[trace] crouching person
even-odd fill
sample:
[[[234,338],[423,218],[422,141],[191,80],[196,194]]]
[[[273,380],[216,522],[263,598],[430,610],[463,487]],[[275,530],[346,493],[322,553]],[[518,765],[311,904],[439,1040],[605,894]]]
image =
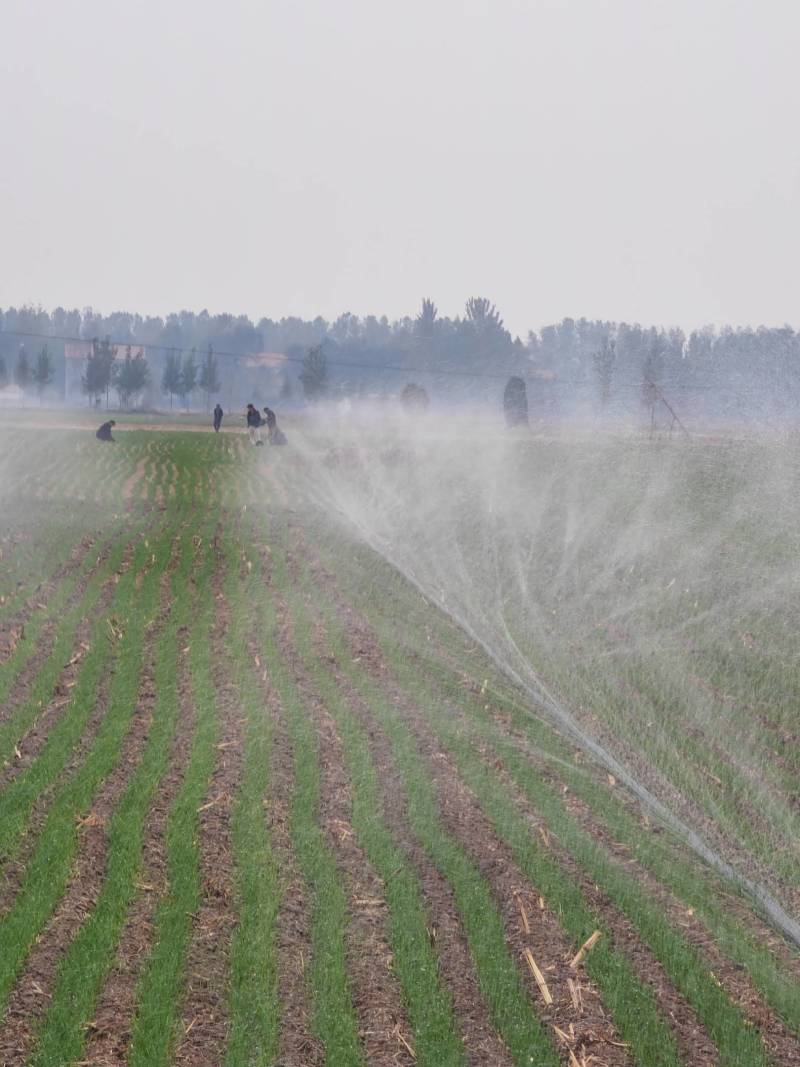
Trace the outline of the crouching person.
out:
[[[114,443],[115,440],[112,435],[112,429],[115,425],[115,420],[112,419],[102,424],[96,432],[96,438],[100,441]]]

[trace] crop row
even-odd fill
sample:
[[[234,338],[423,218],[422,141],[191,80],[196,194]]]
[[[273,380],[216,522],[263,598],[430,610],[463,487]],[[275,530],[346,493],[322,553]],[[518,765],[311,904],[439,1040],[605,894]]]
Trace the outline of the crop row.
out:
[[[755,1065],[790,1061],[799,1054],[800,990],[792,957],[748,909],[632,803],[527,707],[401,579],[315,519],[254,507],[262,472],[250,456],[238,482],[228,444],[183,441],[151,449],[143,433],[136,493],[165,507],[111,542],[101,567],[64,586],[62,627],[0,737],[10,758],[38,720],[44,733],[0,787],[0,1008],[6,1012],[0,1060],[48,1065],[104,1056],[139,1064],[269,1064],[293,1056],[305,1063],[562,1063]],[[88,616],[92,624],[63,705],[56,689]],[[219,510],[239,486],[248,509]]]

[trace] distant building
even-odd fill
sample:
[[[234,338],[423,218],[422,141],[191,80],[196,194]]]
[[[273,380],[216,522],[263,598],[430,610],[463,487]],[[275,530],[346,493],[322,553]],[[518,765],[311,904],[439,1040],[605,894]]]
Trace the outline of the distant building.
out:
[[[286,362],[287,358],[284,353],[268,352],[262,352],[249,355],[244,357],[242,361],[242,366],[249,368],[281,369]]]

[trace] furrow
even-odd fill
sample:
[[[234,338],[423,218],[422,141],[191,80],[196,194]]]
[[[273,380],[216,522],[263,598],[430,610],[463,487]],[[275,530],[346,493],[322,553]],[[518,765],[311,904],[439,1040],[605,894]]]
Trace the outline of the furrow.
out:
[[[347,971],[367,1063],[377,1065],[413,1063],[413,1057],[403,1042],[412,1035],[398,983],[392,971],[393,957],[387,933],[386,904],[383,882],[355,839],[351,816],[353,802],[351,785],[346,772],[341,743],[334,720],[307,675],[293,641],[290,627],[285,620],[281,632],[283,655],[292,672],[316,732],[320,765],[320,795],[318,817],[329,850],[336,860],[347,896],[348,922],[346,933]]]
[[[268,698],[263,688],[263,671],[253,675],[253,655],[249,647],[256,621],[249,587],[237,574],[240,555],[238,532],[230,514],[223,510],[220,522],[223,534],[218,534],[216,548],[224,552],[226,563],[225,597],[230,606],[230,624],[225,633],[225,644],[218,651],[223,669],[223,703],[239,702],[244,714],[241,786],[232,809],[231,832],[235,878],[235,906],[238,918],[231,945],[230,988],[229,1004],[230,1022],[225,1061],[228,1067],[270,1067],[278,1060],[281,1007],[279,1002],[278,917],[281,904],[281,874],[274,838],[269,832],[265,815],[270,806],[270,789],[274,787],[275,732]]]
[[[370,628],[343,599],[329,576],[315,571],[316,588],[323,579],[345,628],[345,645],[341,651],[349,664],[354,658],[359,664],[357,675],[372,674],[375,688],[388,695],[394,711],[400,714],[412,732],[436,792],[445,826],[462,845],[491,883],[503,913],[507,940],[516,958],[526,960],[526,949],[533,951],[520,924],[520,903],[528,914],[532,896],[537,931],[544,926],[547,934],[538,941],[534,958],[541,971],[552,974],[561,993],[554,1007],[562,1006],[566,1014],[563,1020],[550,1019],[555,1034],[570,1032],[568,1024],[573,1022],[576,1037],[584,1025],[590,1052],[614,1063],[616,1057],[626,1057],[624,1043],[638,1044],[632,1038],[638,1036],[641,1051],[641,1026],[633,1014],[646,1014],[645,1043],[655,1062],[674,1062],[675,1050],[643,984],[617,954],[602,948],[600,955],[606,959],[606,979],[601,990],[584,971],[581,976],[583,1015],[577,1024],[567,1016],[574,1011],[573,994],[568,982],[573,977],[566,963],[577,948],[551,909],[562,910],[558,901],[548,901],[538,885],[536,864],[519,866],[519,859],[465,787],[429,727],[427,719],[403,693],[390,676]],[[582,917],[584,924],[593,920],[586,902],[573,889],[575,913]],[[623,989],[630,1004],[620,1013],[620,1000]],[[714,1042],[706,1041],[711,1058],[697,1062],[713,1062]],[[607,1010],[618,1020],[619,1031],[605,1015]],[[529,893],[527,905],[519,894]],[[544,909],[538,906],[539,897],[546,903]]]
[[[145,731],[145,719],[136,720],[132,695],[139,691],[147,642],[146,627],[156,614],[158,603],[158,570],[153,570],[127,620],[123,651],[110,688],[108,711],[92,749],[80,769],[66,784],[50,806],[15,900],[0,925],[0,1002],[4,1005],[35,944],[68,889],[80,897],[81,880],[69,880],[76,855],[87,855],[79,850],[81,829],[102,827],[127,779],[130,766],[138,757]],[[86,841],[87,849],[94,846],[97,835]],[[169,553],[162,553],[165,564]]]
[[[391,910],[399,913],[390,917],[399,970],[415,1029],[418,1062],[434,1064],[467,1062],[476,1066],[488,1063],[501,1067],[514,1061],[495,1030],[479,986],[451,887],[429,858],[408,826],[408,799],[387,738],[378,727],[367,706],[331,654],[324,627],[318,623],[315,627],[315,644],[319,661],[324,663],[338,691],[330,697],[329,707],[340,706],[336,716],[346,729],[348,764],[360,773],[363,793],[361,817],[356,803],[354,815],[356,826],[378,858]],[[386,840],[374,824],[376,804],[379,808]]]
[[[154,676],[154,643],[163,625],[168,606],[162,604],[160,620],[146,638],[137,700],[131,728],[122,746],[119,762],[93,798],[90,811],[78,820],[77,855],[62,897],[51,917],[40,934],[9,999],[4,1036],[14,1048],[3,1050],[5,1067],[16,1067],[27,1062],[35,1045],[36,1035],[53,994],[58,964],[97,902],[107,873],[108,859],[108,825],[114,810],[136,768],[151,726],[155,701]]]
[[[68,659],[63,665],[53,686],[50,698],[22,734],[8,736],[8,741],[13,744],[13,759],[0,769],[0,793],[16,777],[31,766],[46,742],[55,724],[71,703],[71,691],[76,687],[83,662],[91,648],[92,620],[98,616],[105,616],[110,608],[120,579],[132,565],[135,545],[131,542],[126,548],[119,566],[101,585],[96,601],[90,597],[88,603],[81,605],[90,614],[83,614],[76,628]],[[140,584],[146,569],[146,564],[136,575],[135,582]]]
[[[25,638],[25,629],[37,612],[46,612],[53,600],[57,599],[68,581],[83,569],[98,539],[98,533],[86,534],[70,551],[66,560],[56,567],[52,574],[41,580],[32,593],[28,594],[23,606],[13,611],[7,602],[0,624],[0,666],[4,665],[16,648],[19,642]]]
[[[81,618],[79,610],[84,600],[90,610],[93,599],[98,595],[104,571],[117,569],[126,558],[125,551],[128,547],[111,538],[104,543],[95,559],[76,579],[71,589],[62,588],[45,607],[44,613],[30,624],[14,656],[6,660],[0,690],[0,756],[6,758],[10,732],[19,713],[31,696],[31,691],[35,689],[34,700],[43,702],[49,698],[62,661],[68,657],[73,634]]]
[[[525,767],[524,750],[512,737],[494,747],[480,737],[472,741],[484,760],[493,764],[509,790],[519,792],[518,780],[528,780],[531,774],[556,785],[561,793],[564,808],[587,835],[608,854],[610,859],[620,870],[620,876],[633,880],[661,910],[673,928],[681,931],[682,936],[751,1025],[759,1031],[769,1052],[777,1062],[791,1062],[792,1057],[800,1057],[798,1034],[785,1023],[757,988],[749,974],[723,951],[707,926],[697,915],[694,908],[681,900],[632,855],[629,848],[613,839],[608,829],[597,817],[587,803],[573,793],[566,784],[544,768]],[[453,706],[453,715],[469,732],[470,726],[463,714]],[[725,906],[731,910],[742,903],[726,897]],[[799,961],[787,959],[787,970],[795,970]],[[790,986],[786,984],[783,991],[786,998],[790,997]],[[766,940],[770,936],[765,928],[760,935]],[[742,922],[747,918],[754,922],[753,917],[742,913]],[[509,766],[516,768],[517,776],[510,773]],[[498,754],[506,756],[502,764],[498,760]],[[795,987],[795,999],[800,991]]]
[[[610,786],[590,764],[584,768],[582,757],[565,750],[566,764],[541,758],[541,723],[512,703],[499,707],[491,691],[475,695],[479,687],[448,661],[458,678],[441,677],[441,685],[451,696],[449,703],[464,728],[490,746],[495,754],[518,767],[524,776],[552,799],[554,795],[587,832],[622,863],[641,874],[642,883],[671,905],[681,927],[692,928],[691,940],[725,953],[714,961],[713,971],[731,979],[734,999],[745,1003],[763,1001],[788,1022],[796,1034],[800,1034],[800,959],[773,930],[758,917],[747,904],[680,850],[680,845],[657,824],[647,817],[627,792]],[[736,991],[745,969],[751,989],[742,997]],[[429,659],[424,674],[430,681],[441,676]],[[764,1009],[758,1007],[752,1021],[767,1019]],[[446,657],[446,652],[435,646],[436,657]]]
[[[58,707],[58,714],[47,734],[42,736],[36,759],[23,766],[14,767],[0,798],[0,860],[2,864],[2,883],[0,887],[0,915],[10,907],[22,882],[52,802],[80,769],[105,721],[111,687],[123,649],[122,642],[111,637],[107,625],[108,616],[100,615],[94,622],[80,670],[66,708]],[[138,551],[116,589],[114,603],[125,603],[130,594],[130,583],[140,572],[140,564],[146,572],[152,564],[150,555],[143,563],[143,553]]]
[[[134,884],[136,892],[126,916],[110,973],[99,995],[87,1039],[85,1057],[88,1062],[113,1067],[120,1067],[127,1062],[136,1007],[136,991],[147,956],[152,951],[155,933],[154,917],[158,903],[167,896],[168,882],[165,842],[167,817],[184,779],[194,727],[194,708],[190,701],[178,701],[173,659],[174,647],[159,652],[163,663],[157,685],[161,716],[166,717],[174,707],[177,722],[171,741],[167,769],[149,806],[143,830],[141,874]],[[176,632],[177,644],[184,649],[189,632],[185,623]]]
[[[409,812],[413,829],[429,856],[452,887],[471,953],[474,957],[481,991],[489,1005],[493,1023],[507,1045],[516,1064],[530,1063],[530,1057],[542,1064],[554,1064],[558,1062],[554,1046],[546,1035],[525,991],[523,974],[507,951],[501,919],[493,903],[488,885],[460,847],[441,826],[435,800],[424,777],[406,762],[399,761],[410,799]],[[301,562],[290,553],[288,559],[288,574],[300,582],[302,575]]]
[[[118,798],[108,822],[107,849],[107,871],[96,905],[61,962],[57,986],[31,1062],[32,1067],[45,1067],[80,1057],[101,987],[110,970],[131,904],[136,900],[141,869],[145,822],[160,782],[167,769],[177,718],[173,684],[177,639],[181,621],[185,622],[187,606],[184,590],[191,557],[176,538],[173,555],[177,568],[172,586],[164,580],[164,607],[157,622],[158,630],[144,724],[147,734],[122,794]]]
[[[474,801],[448,767],[443,753],[434,746],[428,747],[414,729],[437,793],[438,807],[443,826],[462,847],[490,885],[502,917],[509,956],[520,962],[528,993],[538,1012],[551,1028],[563,1062],[567,1061],[570,1053],[587,1056],[594,1055],[609,1065],[631,1064],[631,1059],[606,1013],[597,987],[586,975],[573,972],[567,962],[574,952],[552,909],[542,905],[539,894],[515,862],[511,850],[500,841],[488,821],[480,813]],[[544,978],[553,1003],[548,1006],[527,959],[527,951],[531,953]],[[577,1013],[569,981],[578,982],[581,1011]],[[371,711],[365,703],[358,702],[368,723]],[[558,1038],[558,1030],[571,1036],[570,1044]],[[397,696],[393,694],[393,702],[397,707]]]
[[[696,1020],[702,1019],[707,1033],[712,1035],[724,1063],[763,1063],[765,1051],[756,1033],[748,1024],[764,1025],[765,1006],[762,1001],[748,1020],[746,1003],[740,1013],[735,1002],[741,1003],[735,984],[730,986],[731,999],[722,996],[719,977],[711,970],[712,960],[693,951],[691,939],[681,935],[686,922],[670,923],[657,903],[624,873],[615,869],[609,858],[589,835],[581,836],[563,815],[563,796],[546,798],[541,775],[528,767],[527,778],[518,782],[529,789],[537,812],[546,811],[545,825],[569,839],[569,851],[576,859],[587,899],[591,899],[594,886],[596,907],[605,902],[604,922],[620,924],[617,929],[621,942],[627,926],[630,944],[645,942],[668,975],[670,984],[691,1004]],[[450,702],[436,725],[438,735],[449,737],[444,746],[462,752],[458,762],[464,767],[466,738],[475,733],[456,707]],[[767,1047],[791,1051],[791,1037],[773,1016],[763,1035]],[[424,676],[416,666],[409,670],[398,654],[396,666],[414,691],[429,687],[419,681]],[[777,999],[788,1005],[790,994],[785,995],[771,975],[762,954],[756,961]],[[504,757],[518,765],[526,762],[517,745],[505,745]],[[686,1032],[682,1038],[684,1049],[692,1044],[692,1027],[683,1023]],[[498,756],[483,752],[484,767],[496,765]],[[564,855],[561,866],[568,868],[571,861]],[[471,775],[479,781],[481,772],[474,768]],[[427,711],[425,719],[432,722],[436,718]],[[363,629],[359,637],[363,644],[365,637]],[[498,777],[493,771],[489,778]]]
[[[214,693],[219,724],[212,776],[200,808],[199,833],[201,892],[200,906],[194,918],[187,955],[188,982],[179,1027],[182,1034],[174,1059],[175,1064],[190,1067],[214,1067],[222,1062],[227,1038],[231,932],[236,921],[231,818],[233,806],[241,783],[244,735],[242,709],[235,690],[230,686],[224,664],[224,640],[230,624],[230,608],[224,596],[224,556],[214,538],[215,569],[211,587],[214,603],[215,620],[210,633],[210,647],[194,657],[193,683],[196,689],[206,687]],[[213,665],[210,670],[205,652],[209,651]]]
[[[193,592],[188,599],[192,606],[190,634],[178,660],[178,700],[183,706],[181,716],[193,715],[195,727],[181,785],[167,817],[165,842],[168,890],[156,909],[151,951],[142,970],[136,992],[137,1004],[128,1056],[129,1064],[151,1067],[169,1062],[185,1033],[179,1033],[177,1025],[186,988],[187,951],[192,943],[193,922],[200,913],[203,900],[199,835],[201,811],[214,768],[219,727],[216,703],[208,662],[209,636],[213,620],[213,604],[206,593],[214,562],[209,547],[213,532],[208,524],[192,537],[195,553],[205,561],[192,577]]]
[[[358,1033],[358,1024],[347,976],[347,900],[336,863],[317,820],[320,797],[320,778],[317,739],[305,705],[300,696],[282,650],[292,646],[291,618],[281,599],[281,583],[276,583],[269,601],[262,600],[264,627],[261,644],[264,667],[280,698],[278,703],[293,758],[293,791],[289,799],[287,818],[290,843],[303,879],[308,888],[307,908],[310,913],[310,960],[300,959],[300,980],[309,984],[312,998],[312,1028],[324,1049],[325,1060],[346,1066],[364,1064],[362,1047]],[[252,568],[252,560],[247,559],[247,572]]]
[[[670,930],[650,903],[643,899],[631,900],[629,883],[611,899],[607,894],[608,870],[602,863],[603,873],[575,862],[567,849],[552,857],[549,880],[555,885],[572,885],[595,916],[595,923],[612,934],[614,946],[618,946],[642,981],[651,986],[676,1035],[685,1056],[693,1063],[701,1052],[712,1057],[715,1046],[721,1063],[734,1064],[763,1062],[765,1052],[756,1034],[746,1030],[733,1005],[720,995],[718,988],[677,932]],[[544,878],[546,854],[555,852],[555,843],[547,836],[555,827],[549,816],[542,825],[537,807],[532,817],[537,828],[541,824],[546,836],[543,849],[533,837],[519,796],[502,793],[502,777],[496,769],[470,755],[468,742],[444,721],[419,713],[413,699],[408,702],[417,721],[417,730],[435,730],[431,743],[448,749],[455,766],[471,787],[502,837],[513,843],[517,856],[528,856],[527,863]],[[588,966],[604,962],[601,953],[587,960]],[[648,935],[639,927],[643,921]]]
[[[271,672],[262,663],[266,635],[259,642],[249,643],[251,661],[256,665],[263,706],[272,731],[272,741],[264,806],[267,829],[278,872],[279,902],[275,921],[276,977],[278,999],[281,1011],[278,1038],[278,1061],[289,1067],[320,1067],[325,1061],[323,1044],[314,1030],[312,1000],[307,971],[313,956],[312,929],[312,892],[300,869],[292,840],[292,800],[296,792],[296,749],[289,736],[280,695]]]

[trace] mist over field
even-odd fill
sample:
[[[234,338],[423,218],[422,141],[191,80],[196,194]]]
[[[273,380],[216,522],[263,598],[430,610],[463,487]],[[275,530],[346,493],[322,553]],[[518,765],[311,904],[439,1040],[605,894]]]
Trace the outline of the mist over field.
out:
[[[798,4],[785,0],[520,0],[190,2],[5,0],[0,53],[0,799],[0,1067],[789,1067],[800,1060],[800,343],[796,272],[800,227]]]
[[[410,386],[425,391],[426,401],[441,409],[497,413],[508,378],[519,375],[526,384],[530,417],[538,423],[573,421],[698,433],[745,426],[793,430],[800,416],[800,337],[791,326],[692,329],[572,317],[516,335],[504,324],[502,312],[487,296],[468,297],[460,313],[449,317],[427,296],[394,322],[379,312],[361,317],[346,312],[333,319],[274,318],[182,311],[162,318],[131,312],[112,313],[31,307],[0,309],[0,408],[68,405],[131,410],[209,411],[217,402],[232,415],[250,401],[292,411],[325,399],[346,405],[383,401],[392,406]]]
[[[796,438],[658,439],[552,426],[536,434],[509,432],[488,418],[435,417],[388,420],[373,412],[372,418],[331,419],[304,438],[303,487],[321,507],[406,575],[434,605],[453,617],[529,697],[533,712],[546,715],[656,810],[741,875],[772,887],[791,913],[797,914],[798,862],[794,847],[798,832],[795,750],[800,659],[796,647],[796,602],[800,580],[800,473]],[[797,939],[797,921],[782,917]]]

